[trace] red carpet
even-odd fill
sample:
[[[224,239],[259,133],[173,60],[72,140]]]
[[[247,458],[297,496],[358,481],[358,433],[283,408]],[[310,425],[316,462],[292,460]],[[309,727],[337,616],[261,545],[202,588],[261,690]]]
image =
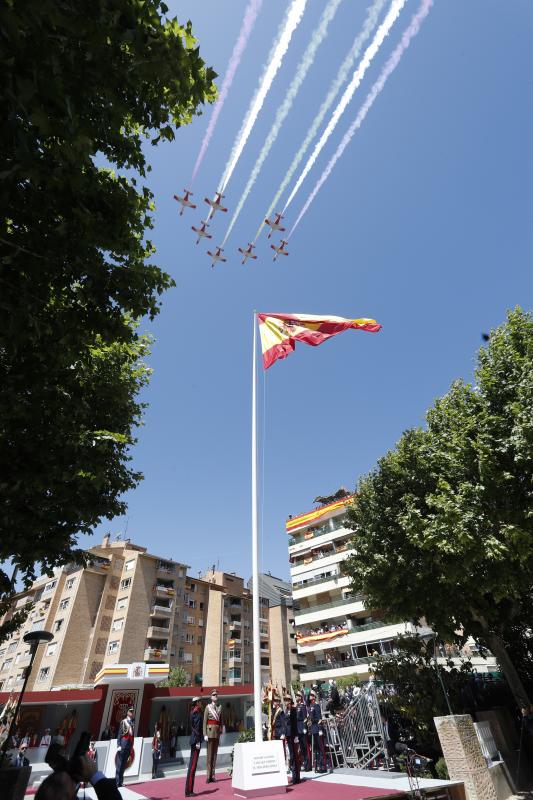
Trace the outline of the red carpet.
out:
[[[318,780],[305,780],[295,786],[289,786],[288,791],[282,794],[270,796],[275,799],[284,797],[291,800],[324,800],[324,796],[334,796],[335,800],[368,800],[380,797],[405,797],[404,793],[395,790],[375,789],[364,787],[351,786],[343,784],[323,783]],[[185,778],[169,778],[155,781],[135,784],[128,784],[128,788],[141,794],[152,800],[181,800],[184,796]],[[231,776],[221,773],[214,784],[205,784],[205,776],[196,776],[194,790],[200,800],[233,800],[233,793],[231,783]]]

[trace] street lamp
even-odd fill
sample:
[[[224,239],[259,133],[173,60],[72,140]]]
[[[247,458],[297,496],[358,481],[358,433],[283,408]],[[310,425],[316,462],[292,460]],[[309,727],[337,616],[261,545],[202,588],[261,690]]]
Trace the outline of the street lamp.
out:
[[[30,651],[31,655],[30,662],[26,670],[23,685],[19,694],[16,707],[12,718],[7,736],[2,746],[2,751],[5,755],[8,749],[12,734],[13,728],[15,724],[22,700],[32,668],[39,643],[49,642],[55,637],[51,632],[43,630],[37,631],[30,631],[23,636],[23,641],[30,645]]]

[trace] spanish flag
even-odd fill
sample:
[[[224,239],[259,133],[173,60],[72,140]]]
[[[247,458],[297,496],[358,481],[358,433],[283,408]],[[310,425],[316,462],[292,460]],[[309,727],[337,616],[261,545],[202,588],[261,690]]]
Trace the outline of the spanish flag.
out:
[[[264,370],[268,369],[276,360],[286,358],[295,348],[296,341],[304,342],[312,346],[317,346],[331,337],[346,330],[353,329],[364,330],[370,332],[378,332],[382,326],[374,320],[365,318],[353,319],[331,316],[320,316],[301,314],[266,314],[258,313]]]

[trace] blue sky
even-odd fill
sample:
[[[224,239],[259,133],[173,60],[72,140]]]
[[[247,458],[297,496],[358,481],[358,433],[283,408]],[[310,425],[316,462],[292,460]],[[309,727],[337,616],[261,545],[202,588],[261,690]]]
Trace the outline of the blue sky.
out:
[[[531,307],[533,226],[532,189],[533,4],[527,0],[437,0],[425,23],[290,242],[290,256],[274,263],[264,235],[258,244],[258,261],[242,267],[236,249],[249,242],[364,18],[369,0],[344,0],[225,250],[229,262],[212,270],[203,245],[196,246],[190,226],[205,216],[203,197],[215,191],[288,1],[266,0],[193,189],[199,208],[180,217],[171,195],[189,185],[192,170],[212,109],[178,132],[175,142],[152,149],[149,181],[156,198],[155,231],[156,261],[175,277],[177,287],[165,294],[161,315],[147,328],[156,338],[150,363],[155,373],[144,398],[149,404],[132,463],[146,475],[138,489],[129,495],[128,536],[153,552],[189,563],[193,574],[218,562],[222,569],[250,576],[250,484],[251,335],[253,310],[374,317],[384,325],[379,335],[351,331],[315,349],[300,345],[295,354],[260,376],[261,431],[265,434],[262,569],[288,576],[285,518],[313,507],[313,497],[355,484],[395,442],[406,428],[423,423],[425,411],[456,377],[471,379],[481,333],[502,322],[509,307]],[[323,10],[324,0],[311,0],[225,194],[230,211],[234,209],[298,62]],[[218,71],[220,85],[246,6],[245,0],[170,2],[180,22],[191,18],[203,58]],[[291,208],[286,221],[294,219],[418,5],[409,1]],[[211,229],[216,245],[222,240],[230,215],[217,214]],[[123,532],[125,517],[102,525],[95,534]]]

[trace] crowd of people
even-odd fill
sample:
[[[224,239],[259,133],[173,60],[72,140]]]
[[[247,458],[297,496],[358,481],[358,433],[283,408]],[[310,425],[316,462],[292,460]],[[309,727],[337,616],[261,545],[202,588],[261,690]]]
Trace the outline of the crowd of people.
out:
[[[348,629],[347,625],[335,624],[330,624],[307,629],[304,631],[298,631],[295,635],[297,639],[305,638],[317,635],[327,634],[327,633],[339,631],[347,631]]]

